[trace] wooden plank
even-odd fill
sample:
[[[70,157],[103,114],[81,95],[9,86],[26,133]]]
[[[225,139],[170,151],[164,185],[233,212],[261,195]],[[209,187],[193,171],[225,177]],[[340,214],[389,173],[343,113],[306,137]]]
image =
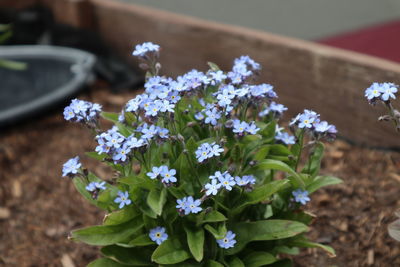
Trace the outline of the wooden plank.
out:
[[[163,49],[161,59],[164,73],[168,75],[179,75],[193,68],[205,70],[207,61],[212,61],[227,69],[231,66],[233,59],[243,54],[248,54],[264,67],[259,81],[273,83],[280,97],[279,101],[289,107],[289,118],[306,108],[312,109],[322,114],[322,118],[337,126],[342,136],[357,143],[377,147],[400,147],[399,137],[390,123],[378,123],[377,117],[385,111],[380,105],[374,108],[369,105],[363,96],[365,88],[375,81],[388,81],[400,84],[400,65],[392,62],[364,55],[333,48],[313,43],[234,26],[224,25],[131,4],[105,0],[92,0],[97,28],[102,35],[120,54],[136,63],[131,54],[133,45],[145,41],[152,41],[161,45]]]

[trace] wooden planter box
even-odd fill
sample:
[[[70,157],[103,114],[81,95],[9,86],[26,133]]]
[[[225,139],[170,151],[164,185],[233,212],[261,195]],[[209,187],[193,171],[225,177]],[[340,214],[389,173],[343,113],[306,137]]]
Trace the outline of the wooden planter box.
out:
[[[376,118],[385,112],[381,106],[371,107],[364,97],[364,90],[374,81],[382,82],[386,81],[400,84],[400,65],[389,61],[365,55],[333,48],[305,41],[280,36],[240,27],[220,24],[135,5],[109,0],[36,0],[51,7],[59,21],[76,26],[90,28],[98,32],[111,47],[122,56],[137,64],[131,54],[134,45],[146,41],[150,41],[160,44],[163,50],[161,58],[164,74],[173,76],[181,74],[193,68],[206,70],[208,61],[215,62],[226,70],[230,68],[234,58],[244,54],[252,57],[263,66],[260,81],[273,84],[280,97],[278,101],[289,107],[287,119],[306,108],[314,110],[322,114],[322,118],[336,125],[342,137],[359,144],[388,148],[400,148],[400,139],[390,123],[379,123]],[[22,6],[23,0],[19,0],[17,5]],[[35,0],[25,0],[31,3]]]

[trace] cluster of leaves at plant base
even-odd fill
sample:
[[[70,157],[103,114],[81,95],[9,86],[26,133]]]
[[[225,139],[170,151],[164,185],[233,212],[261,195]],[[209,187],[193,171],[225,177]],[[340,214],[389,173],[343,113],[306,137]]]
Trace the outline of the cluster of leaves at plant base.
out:
[[[300,189],[312,193],[323,186],[340,183],[338,178],[318,175],[323,152],[323,145],[315,135],[307,145],[306,129],[294,129],[295,140],[293,145],[287,145],[276,139],[278,117],[273,111],[262,117],[259,112],[271,105],[271,97],[262,94],[255,102],[253,98],[244,98],[232,104],[234,108],[229,112],[217,104],[216,96],[231,78],[223,75],[221,80],[199,81],[196,87],[179,92],[180,101],[176,102],[173,112],[167,112],[153,116],[146,116],[144,111],[130,111],[126,106],[121,114],[101,113],[103,118],[116,124],[118,132],[126,138],[133,135],[139,139],[140,128],[145,123],[168,129],[168,138],[149,139],[144,146],[132,150],[124,162],[115,161],[106,153],[89,152],[87,155],[99,160],[115,169],[119,176],[114,183],[107,183],[104,190],[98,190],[95,196],[86,188],[90,182],[100,182],[108,177],[99,177],[82,169],[74,176],[73,181],[78,191],[91,203],[108,212],[102,224],[73,231],[71,238],[96,246],[102,246],[103,257],[89,264],[90,267],[117,266],[243,266],[250,267],[270,265],[275,266],[291,266],[290,260],[284,256],[299,254],[299,247],[319,247],[334,256],[334,250],[327,246],[310,241],[305,236],[314,217],[305,211],[302,205],[293,199],[293,191]],[[255,183],[245,186],[233,185],[231,190],[221,187],[216,195],[206,195],[205,186],[216,171],[227,172],[233,177],[251,175],[255,178]],[[164,166],[176,170],[176,182],[163,183],[158,179],[150,179],[148,175],[153,166]],[[177,208],[177,200],[188,196],[201,201],[201,212],[186,214]],[[213,156],[200,162],[195,152],[205,143],[219,145],[223,150],[219,156]],[[244,121],[254,119],[257,132],[249,133],[234,133],[232,123],[238,118]],[[205,122],[203,118],[195,119],[210,104],[217,108],[220,116],[215,124]],[[150,239],[149,232],[156,227],[164,227],[169,237],[159,245]],[[235,234],[235,244],[226,249],[218,245],[217,241],[224,238],[229,230]],[[119,191],[128,192],[131,202],[120,209],[115,201]],[[220,71],[215,64],[210,64],[211,69],[203,78]],[[230,85],[236,90],[250,85],[244,82]],[[308,162],[302,162],[300,158],[303,153],[308,153]],[[150,71],[147,77],[157,74]],[[98,137],[102,130],[97,127]]]

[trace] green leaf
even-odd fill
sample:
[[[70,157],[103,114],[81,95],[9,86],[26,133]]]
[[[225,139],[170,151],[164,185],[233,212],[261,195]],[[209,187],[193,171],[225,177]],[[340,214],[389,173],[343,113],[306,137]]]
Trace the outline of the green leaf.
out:
[[[316,143],[312,150],[310,158],[303,168],[302,173],[307,173],[311,175],[311,177],[315,177],[319,172],[322,158],[323,158],[324,151],[324,147],[323,143],[319,142],[317,143]]]
[[[163,188],[160,193],[160,190],[156,189],[151,190],[147,198],[147,203],[152,210],[158,215],[161,215],[162,213],[163,207],[166,201],[167,193],[166,189],[164,188]]]
[[[265,145],[261,146],[255,154],[253,158],[255,159],[253,160],[259,161],[265,159],[266,157],[269,153],[271,146],[272,145]]]
[[[287,185],[288,181],[289,180],[276,180],[264,185],[257,187],[252,191],[244,194],[241,201],[240,202],[241,204],[234,209],[233,214],[235,214],[239,213],[247,206],[261,202],[266,200],[275,193]]]
[[[73,179],[73,183],[78,192],[86,199],[92,204],[95,205],[97,204],[96,200],[94,200],[91,194],[91,193],[86,190],[87,183],[82,179],[79,177],[74,177]]]
[[[155,244],[154,241],[153,241],[150,239],[148,234],[142,234],[132,240],[128,242],[128,245],[134,247],[146,246]]]
[[[332,247],[324,245],[318,243],[312,242],[304,238],[301,238],[290,242],[287,244],[288,246],[299,247],[316,248],[320,248],[327,252],[330,257],[334,257],[336,256],[335,251]]]
[[[210,260],[208,260],[206,266],[207,267],[224,267],[224,265],[216,261]]]
[[[127,126],[119,122],[115,122],[115,124],[118,128],[118,130],[123,136],[128,137],[134,132]]]
[[[131,206],[127,206],[126,208],[110,213],[105,216],[103,224],[106,225],[115,225],[124,223],[129,221],[135,217],[140,215],[140,214],[139,210],[135,207]]]
[[[102,247],[101,251],[103,255],[108,257],[120,263],[125,264],[132,266],[147,266],[151,265],[151,255],[152,251],[148,249],[138,248],[125,248],[114,245]]]
[[[278,260],[271,254],[266,252],[262,252],[261,251],[257,252],[253,252],[247,255],[243,260],[246,267],[257,267],[262,266],[276,262]]]
[[[204,229],[200,227],[201,228],[196,228],[194,229],[187,226],[185,226],[185,231],[187,235],[187,241],[190,251],[195,259],[195,260],[199,262],[203,259],[204,251]]]
[[[108,225],[94,226],[76,230],[72,231],[72,239],[78,240],[88,244],[93,245],[103,246],[115,244],[124,240],[130,235],[134,233],[138,230],[143,227],[143,219],[139,216],[132,220],[122,224],[116,225]]]
[[[231,259],[228,264],[229,267],[246,267],[242,261],[237,257],[235,257]]]
[[[270,267],[292,267],[293,265],[291,259],[286,259],[288,258],[284,259],[283,259],[276,262],[270,265]]]
[[[291,181],[295,188],[299,187],[304,188],[304,183],[299,174],[295,171],[288,165],[283,162],[275,160],[270,159],[266,159],[266,160],[259,161],[257,165],[255,166],[259,169],[266,170],[270,169],[283,171],[289,173],[293,178],[294,176],[294,180],[291,180]]]
[[[100,114],[102,118],[106,119],[106,120],[116,123],[120,121],[118,119],[119,115],[118,113],[105,112],[101,112]]]
[[[101,161],[108,156],[107,155],[107,154],[104,153],[100,154],[96,153],[98,152],[86,152],[85,155],[87,155],[87,156],[97,160]]]
[[[220,224],[218,227],[218,229],[216,229],[210,225],[208,224],[207,223],[204,227],[205,229],[215,237],[215,239],[220,239],[224,238],[227,232],[227,230],[225,224]]]
[[[261,129],[262,130],[258,133],[260,134],[264,137],[263,138],[264,143],[268,143],[273,141],[275,137],[276,129],[276,122],[274,121],[272,121],[266,125],[265,128]]]
[[[93,261],[86,266],[88,267],[129,267],[129,265],[122,264],[108,258],[102,258],[98,259],[95,259],[97,260]]]
[[[153,253],[151,259],[155,262],[159,264],[173,264],[182,262],[189,258],[190,258],[190,254],[184,249],[181,243],[178,238],[170,238],[165,241],[159,245]]]
[[[215,210],[210,211],[212,212],[205,213],[203,218],[197,223],[200,224],[211,222],[219,222],[226,221],[227,219],[223,214]]]
[[[310,193],[314,192],[320,188],[325,186],[339,184],[343,182],[342,180],[336,177],[332,176],[317,176],[306,188],[309,193]]]
[[[301,233],[308,231],[308,227],[302,223],[294,221],[284,220],[261,220],[263,221],[249,222],[243,222],[235,224],[231,226],[232,231],[236,234],[237,244],[232,248],[227,250],[227,255],[232,255],[238,252],[245,247],[247,243],[254,241],[262,241],[275,240],[282,239],[295,236]]]

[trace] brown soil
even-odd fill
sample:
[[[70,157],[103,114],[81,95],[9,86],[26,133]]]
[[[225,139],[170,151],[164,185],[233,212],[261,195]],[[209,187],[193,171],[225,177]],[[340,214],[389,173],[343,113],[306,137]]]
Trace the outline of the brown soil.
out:
[[[89,205],[75,190],[69,179],[61,178],[61,166],[68,159],[76,155],[84,156],[84,152],[92,150],[94,145],[90,132],[76,125],[65,122],[62,117],[62,109],[51,115],[12,128],[0,134],[0,266],[62,266],[67,267],[71,261],[77,266],[83,266],[98,256],[98,249],[67,240],[68,232],[72,229],[101,223],[104,214],[96,208]],[[330,187],[312,195],[312,203],[305,208],[318,216],[309,235],[313,240],[331,245],[335,248],[338,256],[332,259],[319,250],[312,249],[303,250],[301,256],[294,257],[298,266],[400,266],[400,244],[390,238],[387,233],[387,224],[395,219],[393,213],[400,205],[400,153],[377,151],[352,146],[338,140],[333,144],[327,146],[327,156],[324,161],[322,172],[331,174],[344,178],[344,184]],[[118,111],[133,94],[113,95],[99,85],[90,93],[79,96],[103,104],[108,111]],[[107,170],[82,156],[83,164],[102,177],[108,175]]]

